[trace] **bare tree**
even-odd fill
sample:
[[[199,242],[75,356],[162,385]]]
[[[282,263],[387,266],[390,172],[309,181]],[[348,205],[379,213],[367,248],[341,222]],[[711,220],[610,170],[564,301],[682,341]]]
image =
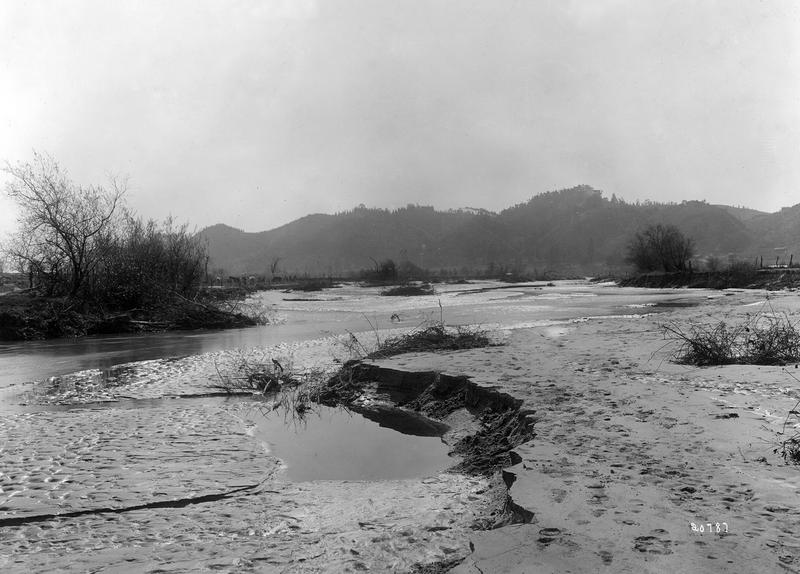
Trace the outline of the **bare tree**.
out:
[[[279,263],[280,262],[282,258],[280,257],[273,257],[270,263],[270,273],[271,277],[275,276],[277,272]]]
[[[108,234],[108,245],[102,249],[103,256],[86,290],[110,307],[135,308],[162,304],[170,300],[173,295],[190,298],[195,296],[205,275],[208,258],[205,243],[201,237],[190,231],[187,224],[177,224],[171,216],[160,224],[152,220],[147,221],[126,212],[115,227],[115,234]]]
[[[125,185],[113,179],[111,189],[96,186],[82,187],[70,181],[54,159],[50,155],[34,153],[33,162],[7,165],[4,171],[13,177],[6,187],[6,193],[20,208],[18,231],[5,250],[10,258],[16,262],[21,271],[27,271],[29,276],[43,282],[51,294],[61,291],[73,297],[78,295],[87,277],[91,274],[101,257],[102,235],[112,227],[112,221],[125,192]]]
[[[657,224],[648,227],[636,233],[628,244],[627,253],[627,261],[633,264],[641,271],[654,271],[662,268],[665,272],[677,271],[683,271],[687,269],[687,265],[694,253],[694,243],[692,239],[688,238],[674,225],[665,225]]]

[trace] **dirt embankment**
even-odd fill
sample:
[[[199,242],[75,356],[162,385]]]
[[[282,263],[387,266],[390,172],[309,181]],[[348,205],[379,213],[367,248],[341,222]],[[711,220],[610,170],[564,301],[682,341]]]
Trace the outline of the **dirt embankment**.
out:
[[[355,361],[345,365],[340,372],[329,380],[319,399],[324,405],[344,405],[357,411],[370,410],[388,403],[418,412],[428,417],[445,423],[452,429],[444,438],[460,461],[450,471],[469,475],[500,476],[508,489],[513,482],[515,476],[502,470],[522,460],[512,449],[534,438],[532,411],[522,409],[522,401],[508,394],[477,385],[465,376],[455,376],[433,371],[412,371],[391,369],[368,362]],[[530,522],[532,514],[513,502],[506,491],[495,514],[481,526],[495,527],[505,524]]]
[[[794,289],[800,287],[800,269],[792,268],[790,269],[759,269],[729,270],[710,272],[695,272],[653,273],[643,274],[618,280],[621,287],[674,288],[684,287],[714,289],[738,288],[778,290],[783,289]]]
[[[673,307],[667,314],[594,318],[556,330],[546,327],[511,331],[503,346],[442,354],[414,354],[378,361],[381,368],[468,375],[475,384],[523,401],[522,408],[536,408],[535,438],[513,447],[521,461],[503,471],[515,479],[508,489],[512,502],[533,515],[530,521],[471,533],[469,556],[451,570],[455,573],[510,572],[638,573],[643,572],[800,572],[800,514],[796,509],[800,483],[796,466],[787,465],[775,448],[790,428],[784,426],[800,395],[800,383],[788,375],[786,367],[733,365],[700,369],[671,362],[673,348],[665,344],[660,326],[665,320],[685,325],[694,320],[740,322],[753,313],[763,295],[746,291],[709,300],[700,307]],[[775,308],[796,315],[798,307],[797,295],[778,292],[771,301]]]
[[[195,301],[177,298],[144,308],[127,310],[111,311],[87,304],[83,304],[64,298],[44,297],[28,293],[3,294],[0,298],[0,340],[36,340],[63,337],[75,337],[98,334],[109,334],[196,329],[221,329],[257,325],[256,319],[240,313],[227,311],[218,307],[220,300],[208,297]],[[221,298],[240,298],[235,293]]]

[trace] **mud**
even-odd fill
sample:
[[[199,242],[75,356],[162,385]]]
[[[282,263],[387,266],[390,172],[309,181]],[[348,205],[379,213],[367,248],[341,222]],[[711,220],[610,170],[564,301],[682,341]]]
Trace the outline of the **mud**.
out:
[[[92,369],[25,386],[24,405],[5,404],[0,423],[0,513],[0,569],[4,572],[168,571],[275,572],[356,572],[365,570],[402,572],[463,559],[469,551],[469,534],[476,524],[496,520],[495,488],[487,478],[440,472],[426,477],[375,481],[329,480],[289,482],[279,449],[271,453],[253,431],[253,401],[242,397],[217,397],[208,388],[217,379],[216,369],[237,361],[240,353],[215,353],[207,355],[133,363],[106,370]],[[297,363],[318,365],[329,355],[330,340],[273,348],[271,356],[291,355]],[[446,428],[427,419],[428,436],[439,436]],[[383,425],[392,428],[410,424],[401,417],[390,418]],[[368,413],[381,420],[387,412],[369,408]],[[423,417],[412,423],[418,429]]]
[[[331,378],[323,400],[329,404],[341,404],[364,410],[378,410],[382,404],[393,404],[422,414],[436,420],[454,423],[459,414],[467,414],[473,424],[465,423],[444,438],[452,447],[451,454],[461,459],[448,471],[454,473],[492,478],[499,493],[495,498],[495,507],[490,515],[475,524],[476,528],[493,528],[509,524],[530,522],[534,514],[514,502],[508,493],[515,476],[502,470],[522,460],[513,448],[534,438],[534,411],[521,409],[523,402],[508,394],[473,383],[467,376],[455,376],[433,371],[412,371],[387,368],[368,362],[350,362]]]
[[[189,505],[215,502],[256,489],[259,485],[255,484],[239,487],[222,493],[188,497],[172,500],[154,502],[123,507],[106,507],[60,513],[52,513],[0,519],[0,527],[17,526],[33,523],[103,514],[118,514],[135,511],[168,508],[183,508]]]
[[[660,316],[610,317],[572,323],[558,331],[545,327],[513,331],[502,347],[455,353],[408,355],[378,362],[380,368],[436,371],[454,376],[467,375],[476,383],[524,400],[524,408],[536,408],[536,438],[513,448],[522,460],[504,470],[512,503],[534,515],[530,521],[474,532],[470,539],[474,551],[451,571],[460,574],[515,572],[631,573],[638,572],[793,572],[800,563],[799,517],[796,504],[800,481],[796,466],[786,464],[774,450],[775,441],[783,437],[785,420],[800,396],[800,385],[787,368],[737,365],[699,369],[670,362],[671,350],[661,335],[660,321],[740,321],[763,303],[763,295],[748,293],[722,294],[695,308],[671,307]],[[800,303],[795,293],[770,294],[771,305],[796,317]]]
[[[532,410],[521,410],[522,402],[508,394],[477,385],[465,376],[454,376],[433,371],[409,371],[386,368],[369,362],[351,362],[329,380],[328,388],[321,396],[322,403],[334,405],[341,404],[368,410],[378,408],[382,401],[421,413],[440,422],[456,411],[466,409],[479,425],[479,430],[454,442],[452,454],[458,455],[462,461],[449,470],[466,474],[488,476],[518,461],[518,457],[513,452],[514,447],[534,438]]]
[[[569,524],[567,504],[578,505],[583,488],[569,483],[598,451],[597,432],[573,406],[591,413],[613,397],[591,391],[611,378],[634,373],[622,358],[596,365],[573,349],[587,331],[585,353],[619,357],[619,336],[641,365],[640,342],[648,342],[647,355],[654,349],[650,316],[629,314],[629,307],[652,305],[668,294],[575,286],[536,290],[519,300],[516,290],[461,295],[441,293],[449,322],[481,323],[509,341],[505,346],[441,354],[403,355],[393,360],[362,363],[363,374],[338,376],[327,388],[328,400],[351,403],[353,410],[380,418],[395,404],[439,420],[430,424],[432,435],[449,426],[443,437],[465,474],[452,470],[423,478],[379,481],[286,481],[279,452],[272,453],[255,437],[240,398],[230,401],[205,395],[218,380],[217,371],[236,365],[243,352],[221,351],[177,359],[158,359],[107,369],[117,362],[58,369],[57,374],[89,369],[33,385],[16,376],[0,417],[0,516],[10,519],[79,512],[83,514],[0,527],[0,570],[6,572],[166,571],[277,572],[387,572],[504,571],[572,550],[576,526]],[[389,301],[379,295],[366,299],[357,291],[350,299],[278,306],[288,320],[313,326],[316,339],[300,339],[300,327],[283,343],[261,348],[254,354],[313,369],[330,367],[341,349],[336,334],[351,328],[362,342],[378,338],[378,332],[359,333],[352,325],[363,325],[365,309],[388,324],[391,312],[401,315],[401,323],[379,331],[381,338],[401,334],[439,309],[436,299]],[[589,572],[605,564],[612,571],[629,558],[679,556],[679,552],[655,554],[668,540],[673,551],[681,536],[663,523],[601,541],[578,539],[600,562],[582,561]],[[656,472],[658,457],[678,456],[674,442],[665,441],[663,451],[641,460],[613,462],[636,468],[627,473],[646,483],[664,474]],[[614,488],[595,489],[595,476],[587,477],[588,506],[578,519],[594,521],[610,502],[621,504]],[[792,522],[794,514],[776,510],[790,505],[785,498],[772,505],[776,521]],[[714,420],[703,408],[692,413],[720,425],[740,424],[748,418]],[[719,381],[695,378],[690,383],[697,389],[719,389]],[[641,392],[638,378],[608,389]],[[735,399],[749,378],[727,381]],[[758,383],[758,391],[786,386],[776,378]],[[623,455],[636,451],[636,441],[615,446]],[[556,456],[546,449],[563,447],[574,452]],[[660,407],[643,403],[636,416]],[[610,438],[635,436],[637,426]],[[597,533],[609,532],[609,524],[597,522]],[[225,495],[247,484],[261,487]],[[33,364],[6,360],[5,367]],[[756,457],[743,445],[748,461]],[[544,499],[534,498],[544,485]]]

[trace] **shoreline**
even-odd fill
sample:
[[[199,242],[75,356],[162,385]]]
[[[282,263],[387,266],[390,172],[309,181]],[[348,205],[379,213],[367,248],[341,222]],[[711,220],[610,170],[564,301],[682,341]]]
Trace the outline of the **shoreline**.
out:
[[[520,460],[504,468],[509,498],[531,519],[495,529],[476,531],[470,538],[472,553],[451,571],[457,573],[545,571],[596,572],[760,572],[798,569],[800,559],[800,513],[795,509],[800,487],[800,468],[786,464],[773,450],[786,415],[800,397],[800,385],[782,372],[782,367],[731,366],[694,368],[672,363],[658,326],[666,321],[691,321],[701,312],[705,320],[720,319],[734,321],[751,310],[750,296],[743,292],[690,309],[677,307],[657,317],[624,318],[612,317],[579,323],[559,331],[535,328],[511,332],[505,346],[447,353],[405,355],[374,362],[379,368],[413,372],[430,371],[469,378],[475,385],[515,397],[534,420],[534,438],[513,447]],[[800,307],[797,297],[784,293],[772,305],[796,313]]]
[[[381,564],[390,559],[404,572],[520,572],[529,570],[587,572],[735,571],[756,572],[797,568],[800,558],[800,513],[794,510],[800,489],[800,469],[785,464],[771,449],[787,413],[800,397],[800,387],[778,367],[733,366],[697,368],[671,363],[660,326],[667,322],[736,322],[763,305],[764,293],[738,291],[699,300],[697,305],[669,304],[657,315],[602,315],[564,324],[500,329],[503,345],[456,351],[406,354],[360,363],[351,389],[333,389],[330,399],[366,405],[393,402],[451,425],[447,444],[480,447],[479,432],[497,430],[486,452],[473,451],[489,464],[472,475],[446,474],[426,480],[349,484],[284,484],[280,487],[281,521],[259,515],[276,497],[268,491],[228,502],[252,524],[265,524],[287,540],[275,571],[292,563],[288,545],[300,532],[311,545],[302,564],[323,569],[326,564]],[[146,399],[201,392],[202,376],[212,376],[217,360],[235,355],[220,353],[134,364],[109,388],[87,385],[87,391],[112,399],[127,395]],[[223,555],[265,560],[274,552],[251,536],[249,526],[224,545]],[[74,412],[76,425],[87,415],[104,423],[96,429],[116,428],[121,421],[143,416],[111,403],[104,411]],[[24,415],[6,421],[38,421],[19,437],[52,435],[54,445],[63,438],[51,415]],[[200,537],[209,535],[195,518],[214,519],[217,528],[230,528],[211,504],[180,524]],[[766,295],[776,311],[800,312],[798,295],[781,291]],[[191,423],[191,411],[178,402],[164,401],[159,424],[167,424],[179,412]],[[223,428],[232,446],[246,440],[238,424]],[[693,532],[693,524],[726,524],[728,533]],[[201,547],[191,545],[196,566],[212,559]],[[251,466],[261,456],[248,442],[242,456]],[[346,545],[333,547],[316,535],[324,530]],[[320,340],[318,350],[306,349],[308,356],[327,357],[327,342]],[[85,518],[98,535],[106,536],[105,525]],[[334,496],[335,504],[320,504],[320,491]],[[102,558],[79,552],[80,560],[96,563]],[[30,559],[44,565],[49,555],[32,553]],[[102,560],[121,559],[108,547]],[[59,527],[69,530],[81,525],[66,522]],[[490,469],[496,483],[486,486]],[[448,508],[456,496],[460,507]],[[164,561],[176,558],[163,550]]]
[[[228,290],[222,293],[210,292],[194,301],[179,296],[147,308],[111,311],[86,305],[63,298],[45,297],[22,292],[0,295],[0,342],[61,339],[98,335],[110,335],[206,329],[225,329],[245,327],[259,324],[258,319],[242,312],[224,310],[220,305],[244,300],[248,293],[236,290]]]
[[[79,310],[80,305],[63,298],[37,296],[25,290],[0,294],[0,342],[61,339],[100,335],[173,332],[199,330],[236,329],[265,323],[263,312],[256,309],[255,313],[225,310],[222,306],[244,301],[256,291],[233,287],[229,288],[207,288],[202,291],[203,296],[191,301],[181,297],[147,308],[110,311],[85,305]],[[610,280],[619,288],[627,287],[650,289],[683,288],[702,290],[718,290],[734,288],[753,290],[790,291],[800,288],[800,269],[752,269],[744,273],[728,271],[685,273],[652,273],[623,278],[595,278],[585,280],[587,285]],[[261,290],[293,292],[323,291],[335,285],[331,282],[322,288],[313,282],[277,284]],[[520,282],[497,281],[497,285],[463,290],[464,294],[496,290],[508,290],[519,289]],[[525,281],[527,287],[555,287],[553,282]],[[301,297],[287,300],[312,301],[317,299]]]
[[[749,267],[747,265],[723,271],[646,273],[615,280],[619,287],[668,288],[720,289],[738,288],[743,289],[792,290],[800,288],[800,268],[795,267],[791,268],[773,269]]]

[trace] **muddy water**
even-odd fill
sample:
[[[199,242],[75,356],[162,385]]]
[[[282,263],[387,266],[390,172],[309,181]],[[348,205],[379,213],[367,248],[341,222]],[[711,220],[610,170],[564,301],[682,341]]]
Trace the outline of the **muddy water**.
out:
[[[262,296],[273,308],[279,324],[238,331],[103,338],[0,346],[0,470],[0,572],[164,571],[295,572],[407,571],[415,564],[447,560],[467,554],[469,529],[480,509],[487,486],[486,480],[440,472],[448,465],[447,446],[419,420],[402,423],[405,435],[352,414],[322,410],[299,428],[275,417],[263,418],[255,401],[205,397],[224,371],[241,358],[277,359],[296,370],[332,368],[335,358],[345,358],[350,331],[365,345],[440,316],[449,324],[482,324],[498,331],[544,324],[560,330],[572,321],[612,314],[636,317],[658,301],[683,300],[687,292],[621,290],[574,283],[554,287],[478,285],[442,287],[438,296],[401,299],[380,297],[377,291],[346,287],[308,296],[271,292]]]

